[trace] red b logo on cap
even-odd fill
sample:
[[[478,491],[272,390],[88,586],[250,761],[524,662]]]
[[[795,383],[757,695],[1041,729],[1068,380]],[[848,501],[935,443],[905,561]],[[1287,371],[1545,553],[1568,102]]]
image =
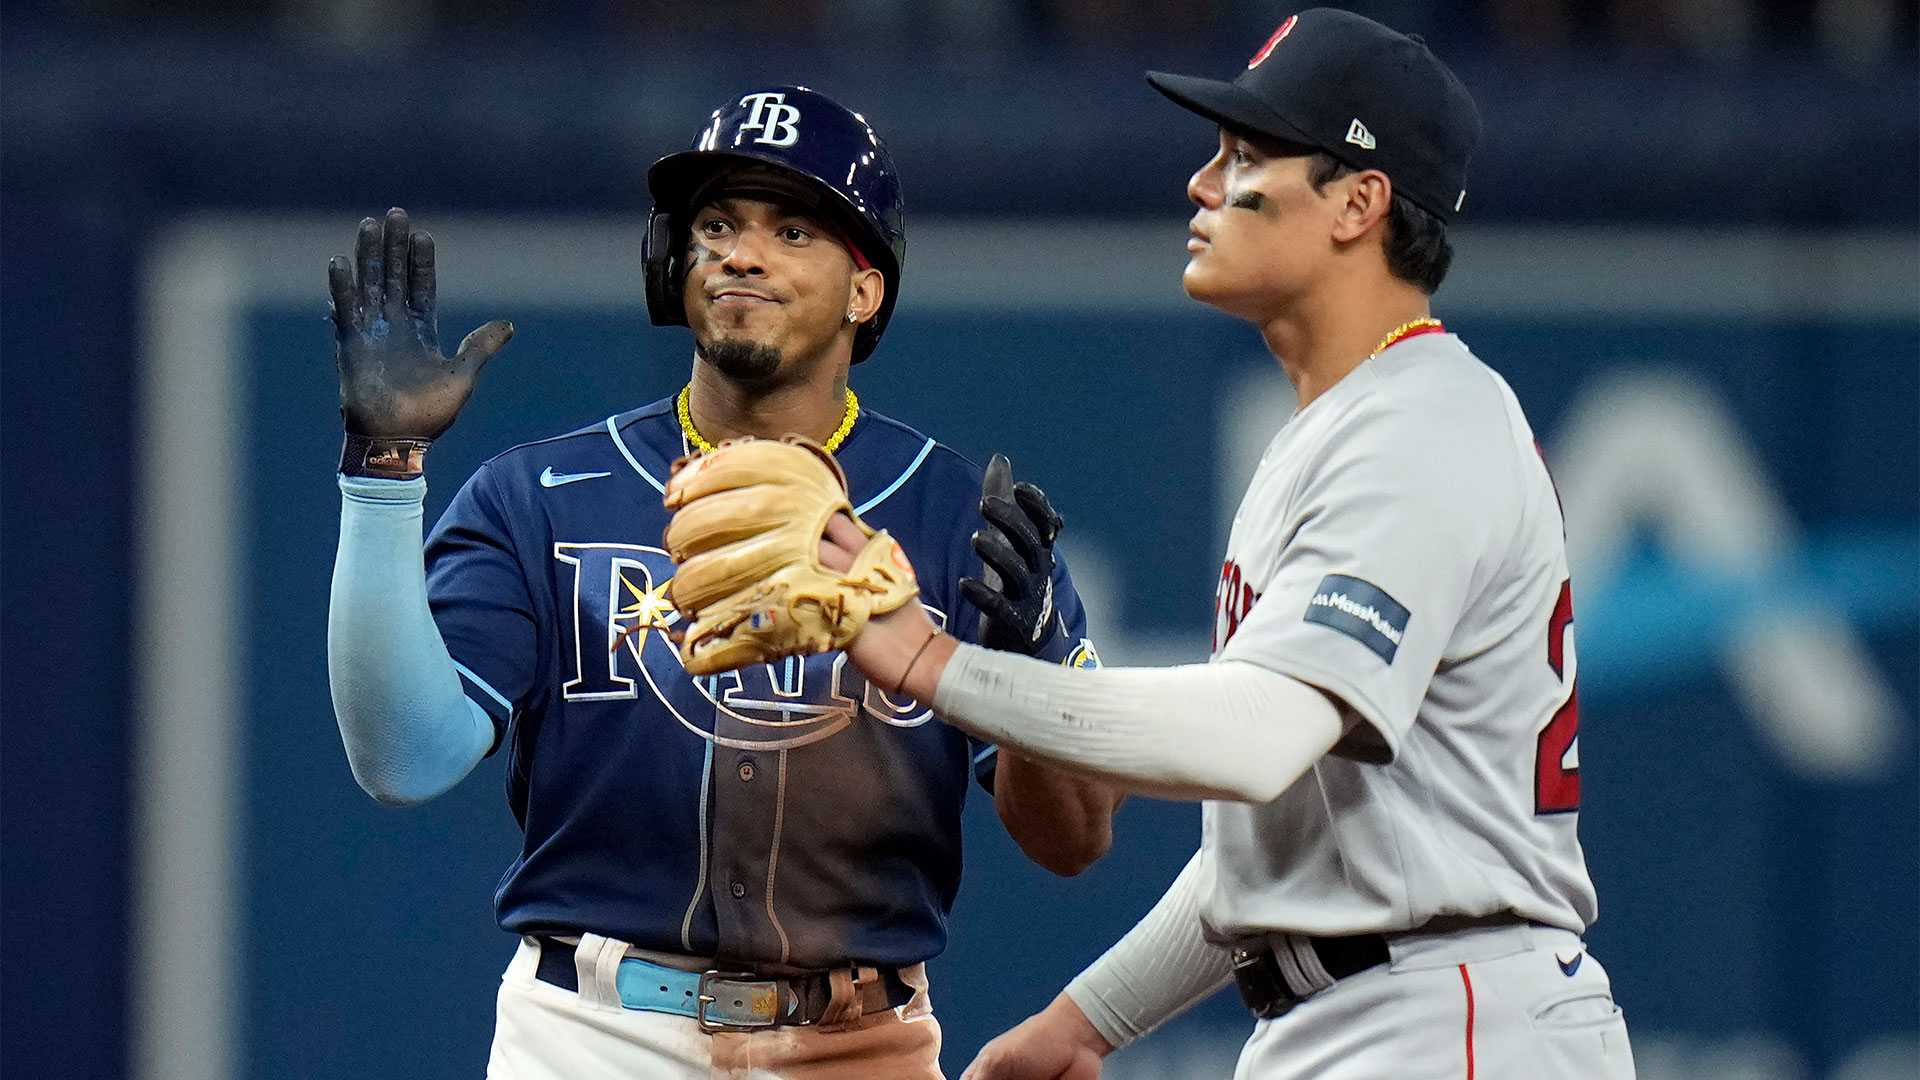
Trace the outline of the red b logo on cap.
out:
[[[1290,32],[1296,23],[1298,15],[1293,15],[1284,21],[1266,42],[1248,61],[1247,68],[1251,70],[1265,60],[1273,50]]]

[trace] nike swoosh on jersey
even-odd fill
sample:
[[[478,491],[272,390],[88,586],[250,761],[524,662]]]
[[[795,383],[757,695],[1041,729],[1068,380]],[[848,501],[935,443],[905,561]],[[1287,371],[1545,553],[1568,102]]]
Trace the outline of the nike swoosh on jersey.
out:
[[[580,481],[610,476],[611,472],[558,473],[549,465],[539,476],[539,482],[543,487],[552,488]]]
[[[1554,958],[1565,976],[1572,977],[1578,970],[1584,958],[1584,952],[1579,952],[1570,960],[1562,960],[1556,953]]]

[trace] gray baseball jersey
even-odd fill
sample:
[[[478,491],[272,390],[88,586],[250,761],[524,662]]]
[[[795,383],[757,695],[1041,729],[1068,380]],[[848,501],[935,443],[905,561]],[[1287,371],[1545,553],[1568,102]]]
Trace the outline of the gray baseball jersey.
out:
[[[1576,671],[1563,515],[1531,430],[1509,386],[1451,334],[1412,335],[1370,359],[1295,415],[1269,444],[1235,519],[1217,592],[1214,660],[1247,661],[1327,690],[1363,722],[1309,773],[1271,804],[1207,803],[1202,834],[1216,874],[1201,913],[1215,939],[1279,930],[1318,935],[1403,931],[1443,915],[1476,916],[1506,912],[1580,933],[1596,915],[1595,897],[1576,832],[1578,794]]]

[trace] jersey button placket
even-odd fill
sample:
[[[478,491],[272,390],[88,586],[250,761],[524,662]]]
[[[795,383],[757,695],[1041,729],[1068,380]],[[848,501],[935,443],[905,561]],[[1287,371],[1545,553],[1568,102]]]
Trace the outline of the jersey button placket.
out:
[[[729,892],[736,900],[745,898],[747,894],[747,886],[742,882],[738,880],[733,880],[729,886]]]

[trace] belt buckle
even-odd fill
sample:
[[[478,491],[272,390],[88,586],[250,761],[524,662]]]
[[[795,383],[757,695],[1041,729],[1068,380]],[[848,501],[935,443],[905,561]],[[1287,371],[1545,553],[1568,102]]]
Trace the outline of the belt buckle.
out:
[[[750,972],[707,970],[699,975],[695,1018],[700,1029],[706,1033],[755,1031],[775,1027],[779,1018],[779,985],[777,981],[761,978]],[[722,995],[713,991],[721,988],[714,984],[732,984],[733,992]],[[709,1008],[718,1005],[720,1016],[709,1015]]]
[[[1270,944],[1263,940],[1256,942],[1239,942],[1230,948],[1230,957],[1234,978],[1244,1005],[1258,1020],[1273,1020],[1285,1015],[1302,1001],[1287,984]]]

